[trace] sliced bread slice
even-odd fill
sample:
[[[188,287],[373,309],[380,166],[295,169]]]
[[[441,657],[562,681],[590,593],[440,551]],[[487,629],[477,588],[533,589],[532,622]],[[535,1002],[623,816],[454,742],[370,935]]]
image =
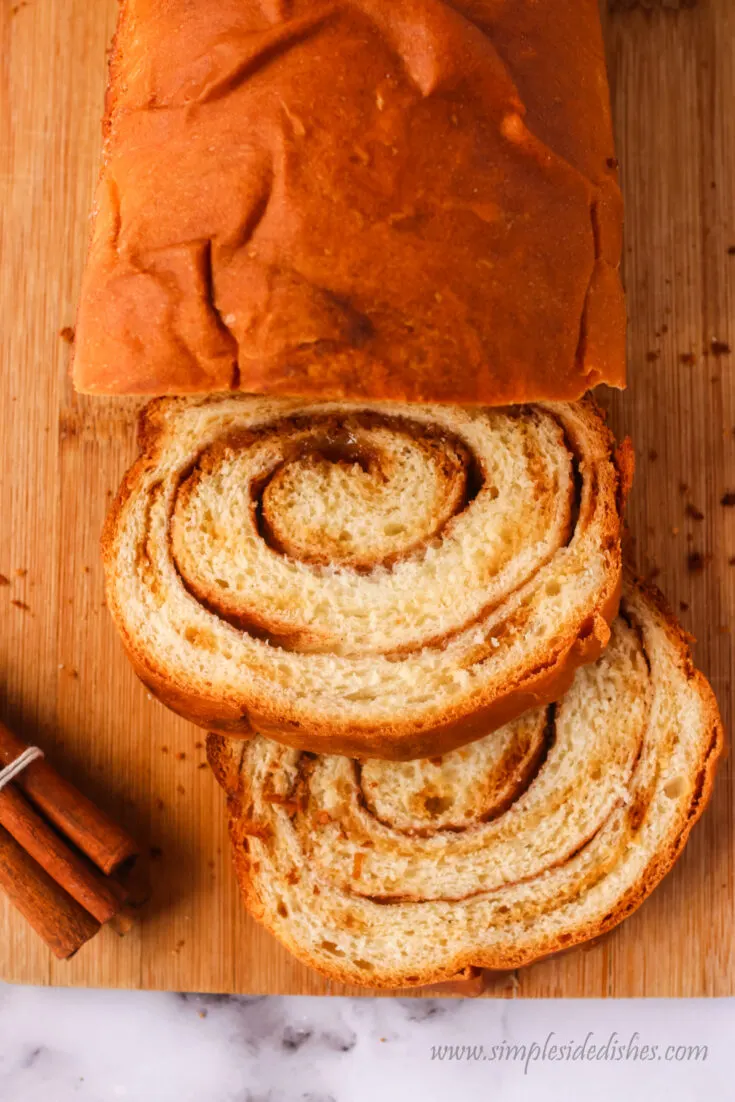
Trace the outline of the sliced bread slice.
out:
[[[708,799],[723,738],[716,702],[707,681],[693,668],[686,638],[654,593],[628,581],[610,645],[596,663],[579,670],[569,693],[556,705],[539,708],[492,735],[446,755],[405,763],[318,756],[289,749],[258,736],[247,743],[209,735],[207,756],[227,794],[236,869],[249,911],[300,959],[334,980],[378,988],[438,983],[468,968],[513,969],[606,932],[635,910],[671,868]]]
[[[103,540],[108,604],[141,679],[167,704],[202,727],[247,735],[254,729],[301,749],[402,759],[443,752],[486,734],[532,706],[559,698],[569,685],[576,667],[597,657],[606,643],[619,598],[621,509],[633,462],[627,450],[619,454],[593,401],[491,410],[218,396],[201,399],[164,399],[149,405],[142,426],[143,454],[128,474],[110,513]]]

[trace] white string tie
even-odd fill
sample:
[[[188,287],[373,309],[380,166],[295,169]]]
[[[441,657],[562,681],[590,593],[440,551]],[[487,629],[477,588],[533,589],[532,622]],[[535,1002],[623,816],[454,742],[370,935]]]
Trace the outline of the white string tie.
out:
[[[44,757],[43,751],[39,748],[35,746],[29,746],[12,762],[0,771],[0,792],[17,776],[29,765],[35,760]]]

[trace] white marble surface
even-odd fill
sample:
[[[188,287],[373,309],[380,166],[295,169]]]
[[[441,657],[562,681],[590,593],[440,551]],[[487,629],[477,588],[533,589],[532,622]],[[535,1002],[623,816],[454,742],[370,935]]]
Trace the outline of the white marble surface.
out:
[[[150,1102],[390,1102],[417,1097],[426,1102],[544,1099],[548,1102],[586,1096],[601,1101],[735,1099],[735,1000],[557,1001],[247,998],[10,987],[0,985],[0,1101],[7,1102],[109,1102],[119,1099]],[[525,1046],[526,1055],[533,1045],[577,1045],[575,1059],[507,1059],[508,1045]],[[485,1046],[484,1059],[432,1060],[432,1046]],[[605,1046],[614,1032],[612,1045],[631,1046],[629,1059],[580,1059],[579,1047]],[[667,1060],[667,1046],[706,1046],[705,1059]],[[641,1060],[643,1045],[658,1046],[654,1059]]]

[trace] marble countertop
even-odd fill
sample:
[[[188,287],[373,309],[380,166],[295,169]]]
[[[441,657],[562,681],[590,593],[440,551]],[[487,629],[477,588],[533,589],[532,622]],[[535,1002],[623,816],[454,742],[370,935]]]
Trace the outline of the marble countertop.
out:
[[[735,1000],[557,1001],[426,999],[256,998],[0,986],[0,1099],[4,1102],[106,1102],[122,1099],[146,1102],[387,1102],[416,1096],[427,1102],[545,1099],[549,1102],[588,1094],[599,1100],[735,1098]]]

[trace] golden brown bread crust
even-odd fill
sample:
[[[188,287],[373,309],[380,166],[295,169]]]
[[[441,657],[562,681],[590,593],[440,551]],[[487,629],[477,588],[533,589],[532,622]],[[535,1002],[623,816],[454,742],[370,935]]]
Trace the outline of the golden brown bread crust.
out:
[[[618,271],[622,220],[597,0],[322,0],[123,0],[106,101],[104,160],[78,317],[74,377],[78,390],[93,393],[179,394],[237,389],[257,393],[498,405],[547,399],[576,399],[597,382],[624,385],[624,307]]]
[[[299,713],[289,713],[280,698],[232,691],[221,692],[211,687],[204,691],[185,676],[175,676],[171,664],[130,630],[125,609],[115,595],[117,574],[120,568],[118,543],[128,524],[124,513],[130,499],[142,492],[141,485],[149,471],[157,473],[161,442],[169,430],[165,423],[170,401],[153,402],[142,416],[139,436],[144,452],[125,477],[109,513],[101,541],[108,583],[108,604],[135,671],[146,687],[173,711],[201,727],[236,737],[249,737],[255,730],[295,748],[318,752],[406,760],[444,753],[475,739],[533,708],[559,699],[568,690],[577,668],[593,661],[602,653],[609,639],[609,625],[617,615],[621,582],[620,532],[625,498],[632,477],[633,454],[627,445],[617,450],[594,402],[588,399],[573,409],[582,416],[591,441],[589,454],[577,455],[589,490],[589,502],[576,524],[594,529],[595,554],[599,543],[609,561],[605,576],[585,613],[585,621],[559,624],[551,645],[545,648],[540,663],[523,668],[522,676],[506,679],[497,691],[479,694],[470,707],[463,702],[442,712],[440,718],[428,712],[420,721],[396,711],[394,718],[376,723],[374,719],[322,717],[312,709],[306,723]],[[188,584],[189,596],[196,596]]]
[[[323,956],[313,957],[300,941],[289,938],[283,922],[276,928],[258,892],[246,841],[254,833],[253,824],[248,818],[251,801],[240,767],[244,744],[238,755],[237,744],[219,735],[209,734],[207,741],[207,758],[218,782],[226,792],[235,869],[248,911],[301,960],[334,981],[386,989],[398,986],[420,986],[445,982],[465,968],[498,971],[514,970],[604,935],[625,919],[642,904],[673,866],[685,846],[691,830],[703,812],[710,798],[717,766],[724,747],[724,732],[715,697],[707,680],[693,665],[689,646],[690,638],[675,620],[659,590],[628,575],[626,593],[637,592],[639,601],[649,602],[657,623],[678,656],[676,661],[689,686],[699,698],[704,719],[697,762],[693,772],[695,780],[690,801],[679,815],[677,828],[662,847],[655,851],[637,882],[627,890],[601,919],[580,924],[557,938],[531,938],[526,946],[508,948],[504,951],[461,953],[440,968],[422,967],[413,975],[393,974],[361,980],[354,970],[342,967],[337,959],[327,965]]]

